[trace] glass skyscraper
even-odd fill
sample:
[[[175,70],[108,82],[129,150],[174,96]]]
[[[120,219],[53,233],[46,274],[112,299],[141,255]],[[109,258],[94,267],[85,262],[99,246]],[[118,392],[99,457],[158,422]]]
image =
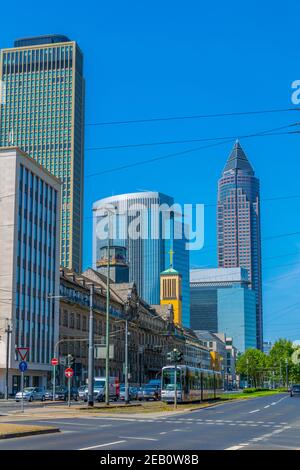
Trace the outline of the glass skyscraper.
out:
[[[250,284],[256,295],[256,339],[258,348],[262,350],[263,342],[262,292],[261,259],[260,203],[260,191],[259,180],[256,176],[252,167],[238,140],[234,146],[226,164],[218,184],[217,232],[218,240],[218,261],[219,267],[229,268],[240,267],[247,269]]]
[[[129,281],[136,283],[139,295],[147,302],[152,305],[160,305],[160,273],[170,267],[170,250],[174,250],[173,266],[182,276],[182,319],[184,326],[190,327],[189,257],[189,251],[184,248],[186,242],[183,231],[184,224],[182,219],[175,216],[172,220],[170,232],[170,236],[163,237],[163,221],[162,212],[159,216],[157,224],[151,224],[151,217],[157,213],[157,207],[164,204],[170,207],[175,203],[173,198],[158,192],[139,192],[109,197],[95,202],[93,206],[94,217],[93,250],[93,267],[97,269],[97,262],[100,258],[100,251],[102,247],[107,245],[107,240],[99,238],[97,231],[97,225],[103,216],[102,209],[108,206],[115,209],[117,216],[112,218],[112,224],[119,226],[114,228],[112,244],[126,247],[129,270]],[[135,239],[128,236],[128,227],[134,220],[141,208],[141,217],[142,221],[140,229],[142,235],[145,226],[150,229],[145,239],[141,236]]]
[[[191,325],[192,329],[209,331],[213,333],[223,333],[228,337],[232,337],[234,346],[238,349],[239,352],[243,352],[248,348],[256,347],[256,299],[255,292],[249,287],[250,283],[248,276],[247,270],[242,268],[213,268],[209,269],[192,269],[190,273],[191,303]]]
[[[0,111],[0,147],[17,146],[63,182],[60,245],[61,243],[61,265],[81,272],[82,255],[83,195],[84,94],[83,55],[76,43],[61,35],[50,35],[16,40],[13,48],[2,49],[0,59],[0,79],[4,84],[4,101]]]

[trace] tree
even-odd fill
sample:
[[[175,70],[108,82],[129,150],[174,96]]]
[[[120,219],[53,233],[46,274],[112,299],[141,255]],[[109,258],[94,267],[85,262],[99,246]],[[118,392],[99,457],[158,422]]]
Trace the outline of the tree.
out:
[[[244,379],[249,379],[254,387],[258,387],[262,383],[265,370],[267,366],[267,358],[265,354],[261,351],[254,348],[250,348],[241,355],[239,357],[237,361],[236,370],[238,374],[242,375]]]
[[[300,382],[300,366],[296,364],[292,361],[292,356],[296,349],[300,348],[296,346],[290,341],[282,338],[275,342],[270,352],[268,359],[270,368],[274,370],[275,377],[281,384],[286,383],[287,377],[289,382]]]

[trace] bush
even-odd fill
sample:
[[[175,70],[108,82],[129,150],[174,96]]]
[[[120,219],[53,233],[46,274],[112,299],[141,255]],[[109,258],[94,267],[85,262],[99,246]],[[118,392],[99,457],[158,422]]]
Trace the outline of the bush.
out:
[[[258,390],[255,388],[245,388],[244,390],[243,388],[243,393],[245,393],[250,394],[255,392]]]

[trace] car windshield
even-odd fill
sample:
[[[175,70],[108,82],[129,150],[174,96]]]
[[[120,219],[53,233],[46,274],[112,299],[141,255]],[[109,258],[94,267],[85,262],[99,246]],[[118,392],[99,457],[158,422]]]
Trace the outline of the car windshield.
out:
[[[294,385],[293,388],[294,391],[300,391],[300,385]]]
[[[34,387],[26,387],[28,388],[24,388],[24,393],[28,393],[34,391]]]
[[[94,386],[94,388],[103,388],[105,385],[105,381],[95,381]]]

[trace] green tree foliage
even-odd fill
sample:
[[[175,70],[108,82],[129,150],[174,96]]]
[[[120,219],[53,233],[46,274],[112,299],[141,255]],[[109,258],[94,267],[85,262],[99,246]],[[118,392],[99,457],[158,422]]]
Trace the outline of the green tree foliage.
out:
[[[285,384],[286,382],[286,376],[288,375],[289,382],[296,382],[300,380],[300,367],[292,362],[292,358],[295,348],[292,342],[288,340],[281,338],[275,342],[269,354],[268,359],[269,367],[274,370],[275,378],[276,380]]]
[[[268,356],[262,352],[254,348],[249,349],[238,357],[236,368],[237,373],[240,374],[241,378],[248,381],[248,386],[257,387],[263,386],[267,381],[271,386],[276,385],[286,385],[287,378],[289,383],[300,383],[300,365],[294,364],[292,360],[292,356],[296,349],[292,342],[286,339],[281,338],[275,342]]]
[[[244,377],[244,379],[249,379],[249,382],[252,386],[257,387],[261,386],[267,364],[267,358],[265,354],[261,351],[254,348],[250,348],[243,354],[238,358],[236,368],[237,373]]]

